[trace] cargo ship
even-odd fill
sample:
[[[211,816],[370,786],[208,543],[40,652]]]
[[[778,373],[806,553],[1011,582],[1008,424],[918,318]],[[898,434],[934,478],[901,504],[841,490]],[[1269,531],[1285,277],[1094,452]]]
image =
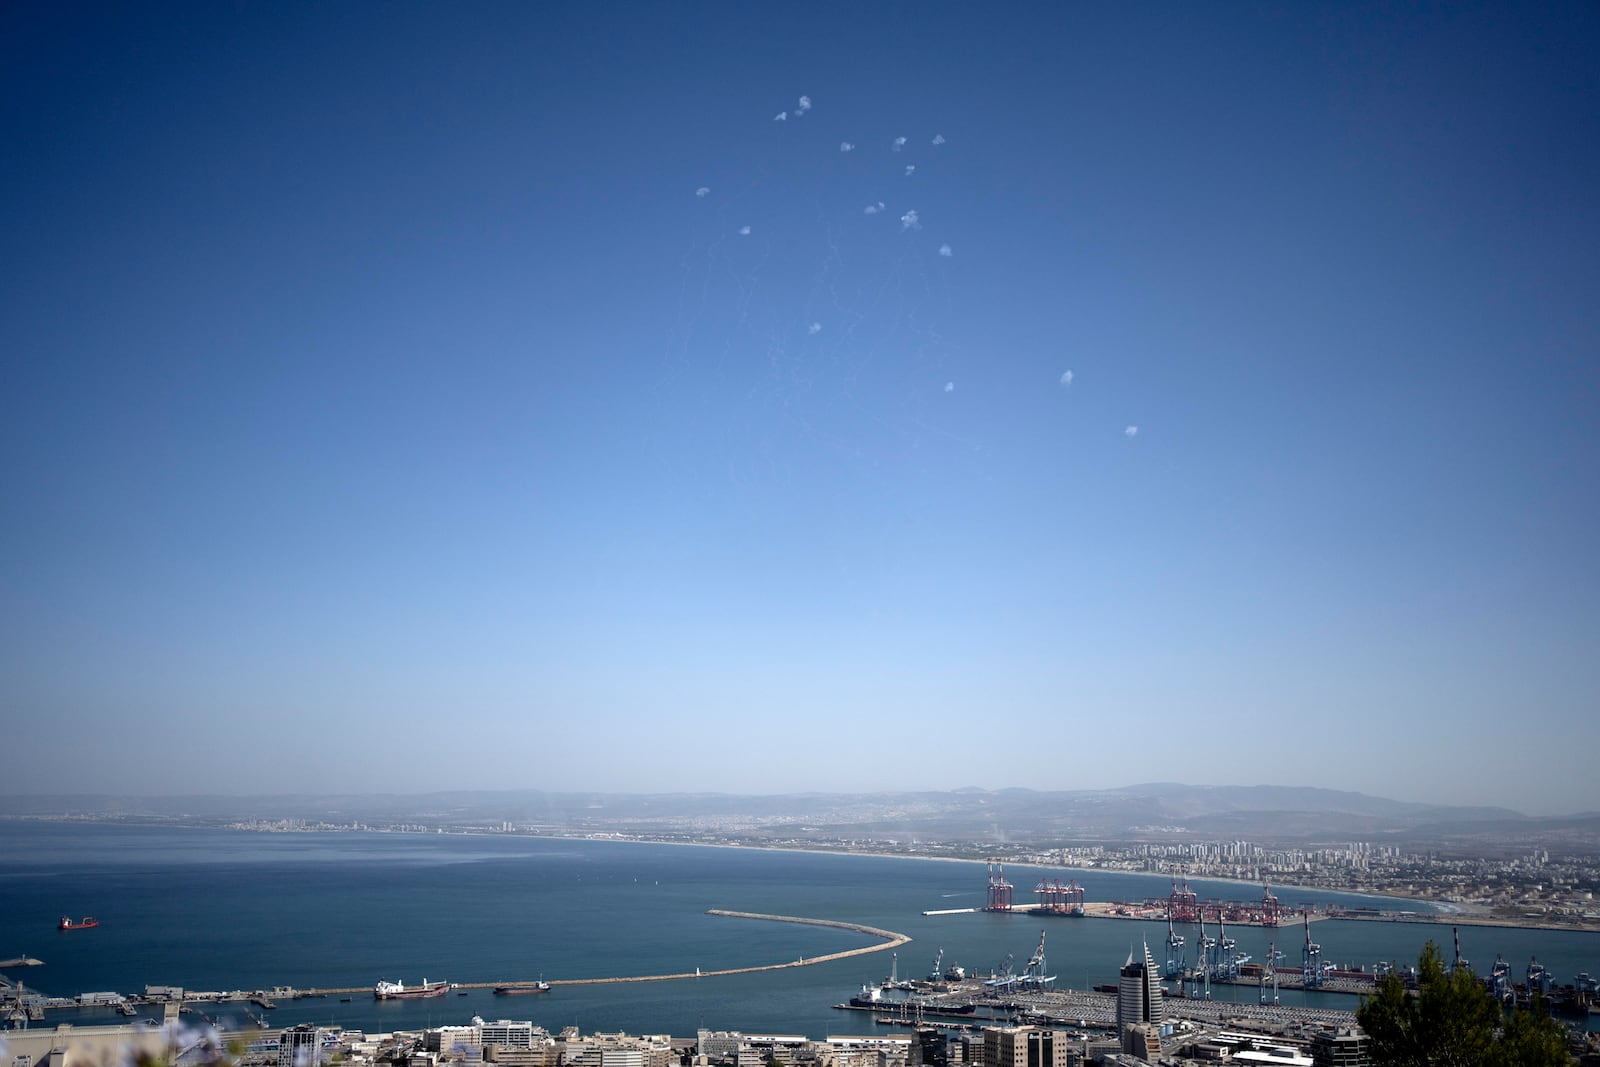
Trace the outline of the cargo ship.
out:
[[[381,979],[375,986],[375,998],[379,1000],[394,999],[414,999],[444,996],[450,989],[449,982],[443,981],[430,983],[425,978],[419,986],[407,987],[403,982],[389,982]]]
[[[76,921],[67,916],[63,916],[58,923],[58,930],[65,931],[95,928],[99,925],[98,920],[91,917],[85,917],[80,920]]]
[[[549,983],[541,980],[534,983],[497,986],[492,990],[495,996],[504,996],[530,995],[548,993],[550,989]]]
[[[861,988],[860,993],[850,998],[848,1003],[850,1007],[859,1008],[873,1008],[895,1006],[898,1002],[887,1000],[882,997],[880,989],[864,984]]]

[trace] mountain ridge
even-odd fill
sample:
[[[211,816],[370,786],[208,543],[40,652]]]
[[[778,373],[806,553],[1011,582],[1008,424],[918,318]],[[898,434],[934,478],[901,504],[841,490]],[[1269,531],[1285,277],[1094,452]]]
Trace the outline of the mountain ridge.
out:
[[[1488,835],[1498,838],[1539,835],[1600,839],[1600,812],[1534,817],[1503,807],[1431,804],[1307,786],[1211,785],[1153,782],[1096,790],[962,789],[939,791],[841,793],[821,792],[751,795],[705,791],[630,794],[525,790],[453,790],[424,793],[117,796],[79,793],[53,796],[0,794],[0,817],[184,820],[217,823],[290,819],[329,825],[412,825],[498,828],[505,823],[554,832],[612,832],[794,844],[865,838],[1051,845],[1071,841],[1244,839],[1287,842],[1358,840],[1446,840]]]

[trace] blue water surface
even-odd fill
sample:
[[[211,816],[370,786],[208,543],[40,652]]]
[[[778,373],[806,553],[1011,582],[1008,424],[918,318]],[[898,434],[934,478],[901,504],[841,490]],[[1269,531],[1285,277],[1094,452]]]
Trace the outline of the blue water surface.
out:
[[[711,916],[711,908],[838,919],[901,931],[915,939],[898,951],[751,975],[607,986],[562,986],[538,998],[496,998],[486,990],[423,1001],[377,1003],[368,992],[280,1002],[273,1024],[313,1021],[381,1031],[487,1017],[532,1018],[538,1025],[691,1036],[698,1027],[822,1036],[874,1031],[870,1017],[831,1007],[896,968],[901,977],[924,977],[942,947],[945,961],[986,973],[1013,956],[1019,970],[1045,930],[1048,966],[1060,984],[1081,988],[1112,981],[1130,948],[1147,938],[1159,957],[1165,923],[987,914],[924,916],[924,910],[982,907],[986,874],[983,863],[503,836],[361,833],[280,834],[80,823],[0,822],[0,958],[29,955],[46,962],[8,975],[53,996],[93,991],[141,992],[148,983],[207,990],[370,987],[378,980],[475,982],[660,974],[777,963],[873,944],[874,939],[852,931]],[[1463,927],[1463,952],[1483,971],[1498,952],[1521,968],[1535,955],[1565,983],[1578,971],[1600,972],[1600,934]],[[1414,960],[1427,938],[1449,942],[1449,926],[1325,921],[1312,926],[1325,960],[1370,967],[1379,960]],[[1093,900],[1135,900],[1167,893],[1166,878],[1072,871]],[[1241,950],[1263,959],[1272,941],[1296,964],[1305,933],[1297,928],[1230,930]],[[1260,888],[1198,879],[1190,882],[1201,897],[1259,898]],[[1284,902],[1372,902],[1352,895],[1280,889]],[[1020,903],[1040,877],[1068,872],[1008,866]],[[1283,1002],[1353,1007],[1355,998],[1283,991]],[[62,915],[100,919],[95,930],[61,933],[54,928]],[[114,1021],[101,1009],[51,1017],[58,1021]],[[1215,994],[1253,1002],[1255,990],[1221,988]],[[242,1010],[224,1006],[218,1011],[242,1025]]]

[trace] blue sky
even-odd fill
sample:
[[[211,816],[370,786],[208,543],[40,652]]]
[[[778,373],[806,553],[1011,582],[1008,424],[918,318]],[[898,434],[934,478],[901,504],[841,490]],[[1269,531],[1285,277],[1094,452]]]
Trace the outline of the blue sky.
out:
[[[1591,810],[1600,648],[1600,90],[1600,15],[1592,5],[978,6],[974,5],[14,5],[0,15],[0,396],[0,694],[9,792],[145,792],[503,788],[774,791],[978,786],[1097,787],[1152,780],[1298,783],[1543,812]]]

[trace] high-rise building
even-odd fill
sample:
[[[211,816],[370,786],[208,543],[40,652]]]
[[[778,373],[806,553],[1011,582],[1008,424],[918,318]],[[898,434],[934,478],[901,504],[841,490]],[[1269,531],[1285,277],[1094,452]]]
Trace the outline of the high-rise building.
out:
[[[1130,1051],[1128,1027],[1148,1023],[1159,1027],[1165,1016],[1163,994],[1158,979],[1159,975],[1147,944],[1144,943],[1142,959],[1136,960],[1132,950],[1120,973],[1117,1006],[1117,1028],[1123,1051]]]
[[[495,1022],[485,1022],[475,1017],[474,1024],[478,1026],[481,1044],[502,1046],[510,1048],[532,1049],[536,1032],[545,1037],[543,1031],[533,1025],[531,1021],[500,1020]]]
[[[1342,1029],[1335,1032],[1313,1033],[1310,1044],[1310,1052],[1315,1067],[1367,1067],[1370,1063],[1368,1048],[1368,1039],[1365,1033],[1359,1029]]]
[[[986,1067],[1067,1067],[1067,1043],[1064,1035],[1051,1030],[1034,1027],[1009,1027],[1005,1028],[984,1028],[984,1060]]]
[[[316,1027],[311,1024],[300,1024],[282,1031],[279,1041],[278,1060],[278,1067],[317,1067],[321,1062],[320,1038]]]
[[[932,1027],[917,1030],[909,1054],[909,1067],[950,1067],[949,1041],[944,1032]]]

